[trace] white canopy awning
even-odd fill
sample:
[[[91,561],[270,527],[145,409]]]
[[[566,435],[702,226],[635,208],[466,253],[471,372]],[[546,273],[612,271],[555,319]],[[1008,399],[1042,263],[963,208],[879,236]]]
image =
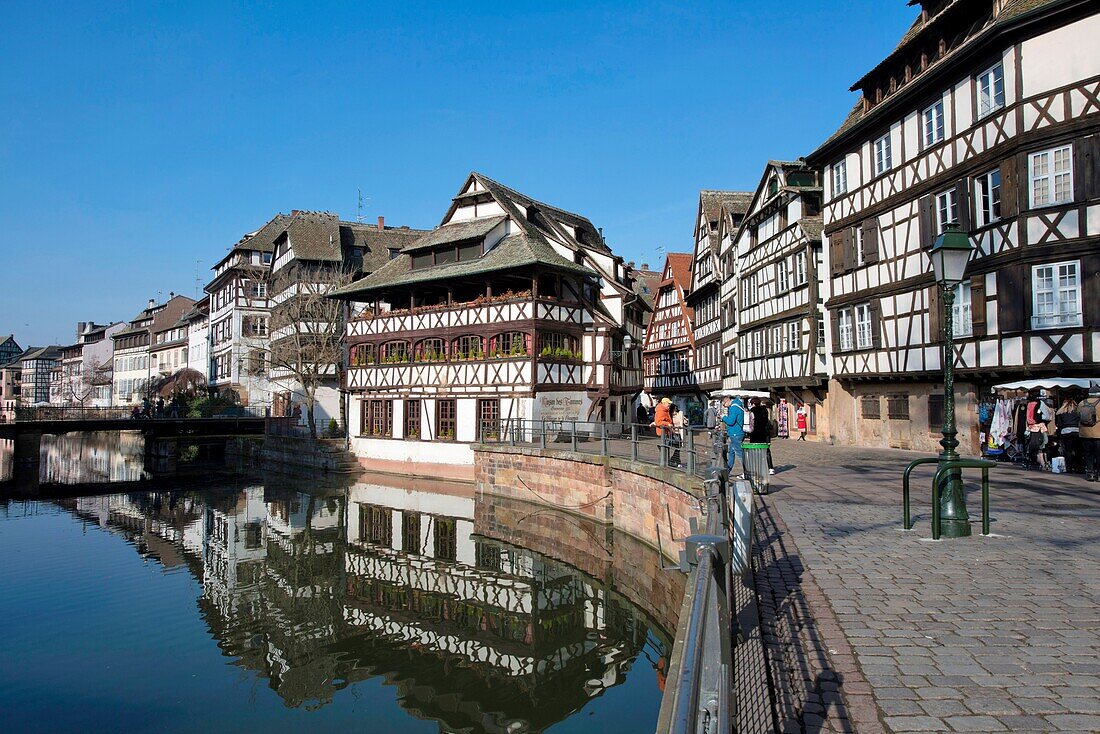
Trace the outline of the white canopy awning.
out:
[[[1100,384],[1100,379],[1074,379],[1051,378],[1047,379],[1025,380],[994,385],[992,389],[1021,390],[1065,388],[1081,388],[1087,390],[1094,384]]]
[[[743,389],[723,389],[711,393],[711,397],[747,397],[770,398],[772,394],[766,391]]]

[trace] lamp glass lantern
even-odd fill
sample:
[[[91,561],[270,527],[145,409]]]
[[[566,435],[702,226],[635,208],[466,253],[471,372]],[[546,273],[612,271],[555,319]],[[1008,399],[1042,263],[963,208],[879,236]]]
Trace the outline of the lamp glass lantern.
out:
[[[962,281],[970,258],[974,248],[969,236],[960,230],[956,224],[949,224],[935,240],[929,253],[936,282],[944,286],[952,286]]]

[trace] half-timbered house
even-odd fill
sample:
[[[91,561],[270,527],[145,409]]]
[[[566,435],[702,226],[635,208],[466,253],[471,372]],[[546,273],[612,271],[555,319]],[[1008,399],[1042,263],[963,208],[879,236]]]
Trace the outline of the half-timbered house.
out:
[[[810,433],[816,436],[819,417],[823,417],[827,382],[825,338],[824,290],[828,284],[819,267],[822,257],[821,185],[819,172],[801,161],[771,161],[766,166],[747,213],[736,235],[738,294],[737,304],[738,354],[741,387],[771,391],[776,399],[786,398],[791,409],[807,404]]]
[[[272,354],[269,374],[276,392],[275,413],[280,414],[293,403],[308,410],[308,395],[312,392],[314,422],[322,426],[334,419],[343,426],[341,386],[343,319],[337,304],[325,298],[328,293],[380,268],[394,258],[424,231],[386,225],[380,216],[377,226],[359,222],[343,222],[332,212],[294,211],[274,241],[274,252],[269,274],[272,321],[270,339]]]
[[[623,259],[613,254],[600,233],[587,218],[539,202],[476,172],[468,176],[437,228],[424,234],[372,274],[333,295],[351,303],[351,317],[347,326],[349,423],[352,446],[359,456],[383,460],[463,465],[473,463],[469,444],[506,419],[584,420],[588,419],[625,420],[641,382],[639,353],[646,304],[635,291]]]
[[[894,51],[852,86],[862,95],[840,129],[808,158],[825,173],[824,223],[833,282],[830,296],[832,379],[829,389],[831,432],[838,440],[934,450],[942,417],[942,307],[926,252],[945,225],[955,222],[968,232],[976,248],[963,283],[956,288],[954,311],[957,420],[963,449],[977,450],[976,400],[1001,380],[1029,377],[1094,375],[1100,344],[1100,164],[1100,13],[1096,4],[1065,0],[921,0],[920,14]]]
[[[723,356],[721,304],[721,286],[725,278],[731,277],[733,273],[725,271],[720,255],[722,221],[724,217],[734,224],[739,224],[752,196],[751,192],[703,190],[700,194],[695,227],[690,283],[686,284],[685,303],[692,311],[692,329],[694,345],[694,372],[696,385],[701,392],[709,393],[722,388]]]
[[[692,309],[686,304],[685,292],[691,280],[693,253],[669,253],[666,257],[661,280],[658,284],[654,299],[654,310],[646,331],[643,349],[643,368],[644,390],[654,399],[669,397],[694,423],[702,420],[703,398],[696,380],[695,365],[695,341],[692,328]]]

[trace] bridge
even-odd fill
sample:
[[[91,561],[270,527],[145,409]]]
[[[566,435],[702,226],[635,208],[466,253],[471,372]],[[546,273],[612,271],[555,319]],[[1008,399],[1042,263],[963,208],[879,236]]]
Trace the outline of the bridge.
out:
[[[32,407],[0,412],[0,441],[11,440],[14,444],[13,477],[7,483],[0,478],[0,494],[7,485],[14,485],[17,490],[34,493],[38,491],[43,436],[83,432],[139,431],[144,435],[147,464],[154,458],[169,466],[174,466],[179,454],[180,443],[191,441],[215,441],[234,437],[264,434],[267,420],[261,409],[233,408],[220,414],[201,417],[183,417],[163,411],[153,417],[133,418],[128,408]]]

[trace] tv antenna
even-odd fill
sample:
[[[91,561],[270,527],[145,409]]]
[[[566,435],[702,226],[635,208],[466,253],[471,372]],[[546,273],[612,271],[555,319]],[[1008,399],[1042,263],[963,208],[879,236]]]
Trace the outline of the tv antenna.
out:
[[[202,289],[202,285],[200,277],[202,259],[195,259],[195,294],[196,300],[201,295]]]
[[[357,188],[358,196],[357,212],[356,221],[361,224],[365,218],[363,214],[364,206],[364,201],[370,201],[370,197],[364,197],[361,188]]]

